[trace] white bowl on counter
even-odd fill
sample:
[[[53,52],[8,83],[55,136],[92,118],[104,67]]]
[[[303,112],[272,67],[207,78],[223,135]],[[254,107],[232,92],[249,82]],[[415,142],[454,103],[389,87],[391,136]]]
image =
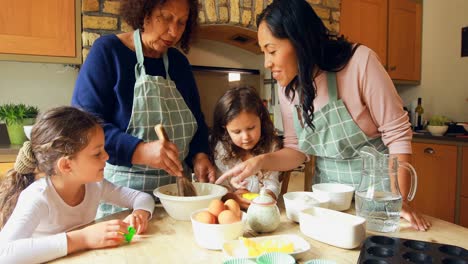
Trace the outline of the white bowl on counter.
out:
[[[351,249],[358,247],[364,240],[366,235],[365,219],[361,217],[320,207],[314,207],[300,211],[300,229],[303,234],[311,238],[340,248]]]
[[[322,196],[328,197],[330,200],[328,208],[339,211],[344,211],[350,208],[355,189],[354,187],[345,184],[335,183],[321,183],[312,185],[313,192],[318,194]]]
[[[429,125],[425,128],[432,134],[430,135],[437,136],[442,136],[447,132],[448,128],[448,126],[447,125],[441,126],[435,126]]]
[[[196,214],[203,211],[207,211],[209,209],[205,208],[204,209],[198,210],[192,213],[190,218],[191,218],[193,232],[196,243],[201,247],[208,249],[215,250],[221,250],[225,242],[237,239],[243,235],[244,229],[246,223],[247,217],[245,212],[242,212],[242,218],[240,221],[228,224],[209,224],[200,222],[195,219]]]
[[[303,192],[297,191],[299,192],[289,192],[284,194],[283,198],[288,219],[293,220],[291,221],[299,222],[299,211],[316,206],[326,208],[328,208],[330,200],[327,196],[324,196],[317,193],[309,192],[301,191]]]
[[[190,221],[191,214],[195,211],[203,208],[207,208],[212,200],[216,199],[220,199],[227,193],[227,189],[223,186],[209,183],[202,183],[194,182],[193,184],[197,192],[197,196],[187,197],[177,196],[177,184],[171,184],[159,187],[154,190],[153,194],[158,197],[167,213],[173,218],[177,220]]]

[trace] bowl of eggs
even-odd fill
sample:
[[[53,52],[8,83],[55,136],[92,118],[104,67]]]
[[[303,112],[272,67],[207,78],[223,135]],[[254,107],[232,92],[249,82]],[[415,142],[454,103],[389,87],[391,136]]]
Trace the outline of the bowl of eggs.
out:
[[[228,241],[237,239],[243,235],[245,223],[246,223],[246,213],[242,212],[238,203],[234,200],[230,199],[223,203],[220,199],[215,199],[210,202],[209,207],[193,212],[191,216],[192,227],[196,243],[201,247],[213,250],[218,250],[222,249],[224,243]]]
[[[190,221],[192,212],[208,207],[210,203],[213,199],[220,199],[227,193],[227,189],[223,186],[209,183],[205,183],[193,182],[197,195],[188,197],[177,195],[177,184],[172,184],[166,185],[156,188],[153,192],[154,195],[159,198],[166,212],[173,218],[177,220]]]

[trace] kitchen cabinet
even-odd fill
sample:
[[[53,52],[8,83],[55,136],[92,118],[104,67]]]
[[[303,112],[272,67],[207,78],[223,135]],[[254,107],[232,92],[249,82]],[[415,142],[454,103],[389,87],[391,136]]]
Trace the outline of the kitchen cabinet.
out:
[[[461,225],[468,228],[468,147],[464,146],[462,152],[462,175],[460,196],[460,225]]]
[[[421,74],[421,52],[422,30],[422,0],[341,0],[340,32],[351,41],[363,44],[375,51],[392,79],[398,82],[405,83],[405,82],[412,83],[419,82]]]
[[[0,47],[0,60],[61,63],[81,64],[81,0],[44,0],[40,1],[34,0],[0,0]]]
[[[415,168],[418,175],[418,181],[417,192],[415,198],[411,204],[415,208],[419,211],[425,214],[455,223],[456,192],[457,182],[457,146],[440,144],[413,142],[413,148],[412,163]]]

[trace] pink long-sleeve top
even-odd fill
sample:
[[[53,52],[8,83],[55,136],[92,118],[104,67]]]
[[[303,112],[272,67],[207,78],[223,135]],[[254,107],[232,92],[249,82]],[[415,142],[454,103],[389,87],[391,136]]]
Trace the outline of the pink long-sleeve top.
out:
[[[402,101],[391,80],[375,53],[367,47],[360,45],[344,69],[337,73],[338,98],[343,101],[353,120],[368,137],[375,138],[381,136],[384,143],[389,149],[390,154],[412,154],[411,144],[412,133],[408,115],[403,109]],[[293,122],[293,106],[298,104],[297,92],[293,102],[284,94],[285,87],[279,87],[279,99],[284,131],[284,146],[298,150],[298,141]],[[326,72],[321,72],[315,80],[317,88],[317,95],[314,101],[314,111],[318,111],[329,102]]]

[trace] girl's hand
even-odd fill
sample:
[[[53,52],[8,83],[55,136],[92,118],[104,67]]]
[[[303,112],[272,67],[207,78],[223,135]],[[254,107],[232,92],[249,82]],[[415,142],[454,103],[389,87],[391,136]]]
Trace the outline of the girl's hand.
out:
[[[84,249],[95,249],[100,248],[117,246],[121,244],[125,239],[123,235],[127,232],[128,224],[120,220],[111,220],[109,221],[102,222],[88,226],[80,230],[72,231],[67,233],[68,249],[68,253],[70,253]]]
[[[215,181],[216,177],[216,170],[209,159],[207,154],[203,153],[198,153],[193,160],[193,164],[195,176],[197,177],[198,181],[203,182],[208,182],[212,183]]]
[[[402,217],[411,223],[412,227],[417,230],[421,231],[425,231],[429,229],[431,227],[431,223],[427,220],[418,212],[415,209],[411,208],[407,202],[403,202],[402,210],[401,213],[401,217]]]
[[[134,210],[131,214],[126,217],[123,221],[134,227],[137,231],[137,235],[143,233],[147,230],[150,214],[148,211],[142,210]]]
[[[183,176],[183,169],[182,164],[178,156],[179,151],[176,145],[166,140],[159,140],[145,143],[144,142],[137,145],[132,158],[132,164],[147,165],[154,168],[162,169],[171,175],[178,176]]]
[[[245,186],[244,179],[250,176],[255,174],[260,171],[263,165],[263,155],[259,155],[242,162],[235,166],[231,169],[227,171],[216,180],[215,184],[220,184],[224,181],[230,178],[230,183],[234,186]]]
[[[247,210],[251,203],[251,201],[242,197],[242,194],[250,192],[248,190],[244,189],[239,189],[235,191],[227,193],[224,197],[225,200],[232,199],[236,201],[239,205],[241,209],[246,210]]]

